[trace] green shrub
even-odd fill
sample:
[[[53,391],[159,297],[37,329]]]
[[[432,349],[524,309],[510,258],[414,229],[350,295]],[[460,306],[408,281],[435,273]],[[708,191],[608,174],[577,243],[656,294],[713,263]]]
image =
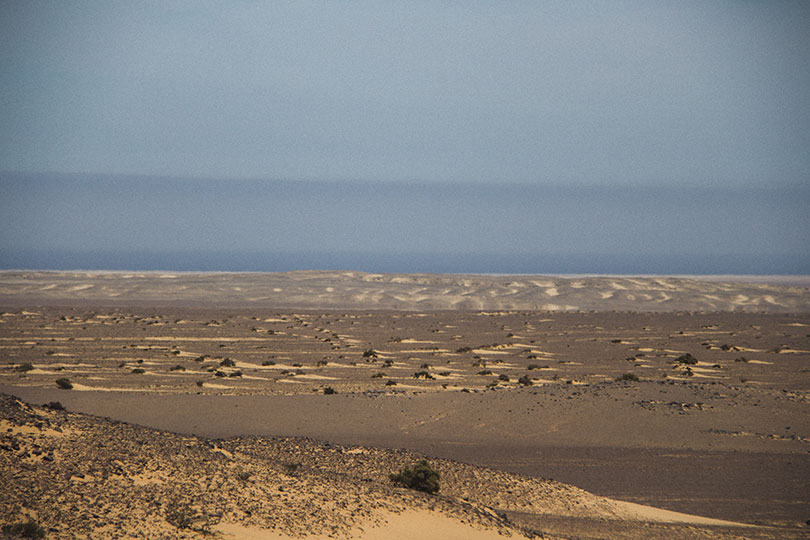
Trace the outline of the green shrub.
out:
[[[72,384],[68,378],[60,378],[55,381],[57,385],[59,388],[68,390],[73,389],[73,385]]]
[[[525,386],[529,386],[533,385],[533,384],[532,380],[527,376],[529,375],[523,375],[518,379],[518,383]]]
[[[228,358],[224,358],[220,363],[220,366],[225,367],[235,367],[235,363],[232,359]]]
[[[371,349],[367,349],[369,350],[364,351],[362,357],[363,355],[363,358],[378,358],[378,354],[375,350]]]
[[[15,371],[18,372],[24,373],[35,369],[32,363],[23,363],[23,364],[16,366]]]
[[[420,460],[412,468],[406,467],[402,468],[398,473],[393,473],[388,476],[395,485],[432,494],[438,493],[439,489],[440,473],[431,467],[427,460]]]
[[[506,382],[509,382],[510,378],[506,375],[505,374],[501,374],[498,376],[498,380]]]
[[[625,373],[620,376],[615,379],[615,380],[620,382],[623,381],[628,381],[628,382],[632,381],[637,382],[639,381],[639,377],[633,373]]]
[[[393,386],[397,385],[397,382],[393,380],[388,380],[385,384],[385,386]]]
[[[692,365],[696,365],[699,361],[689,353],[686,353],[676,359],[676,362],[680,364]]]
[[[45,538],[45,530],[34,521],[30,519],[25,522],[19,522],[11,524],[5,524],[0,529],[4,534],[13,537],[39,539]]]
[[[418,371],[413,374],[413,378],[435,379],[434,378],[428,371],[427,371]]]
[[[133,375],[134,374],[144,374],[145,372],[146,371],[142,368],[136,368],[132,370]]]
[[[328,386],[323,389],[323,393],[327,395],[330,395],[338,393],[332,387]]]

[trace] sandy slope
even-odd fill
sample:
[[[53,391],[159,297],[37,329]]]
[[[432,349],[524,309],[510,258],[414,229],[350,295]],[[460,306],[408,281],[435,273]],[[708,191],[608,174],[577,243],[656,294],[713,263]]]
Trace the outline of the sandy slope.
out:
[[[371,274],[359,272],[311,271],[260,274],[240,273],[83,272],[0,271],[0,304],[95,302],[110,305],[222,305],[289,307],[301,309],[494,310],[533,310],[556,311],[592,310],[675,311],[735,311],[793,313],[810,312],[810,278],[798,276],[786,283],[784,279],[767,280],[753,276],[748,283],[739,278],[653,277],[586,277],[447,275],[419,274]]]
[[[0,435],[0,479],[6,492],[0,504],[0,521],[7,523],[33,518],[48,531],[49,538],[191,538],[204,537],[204,531],[219,531],[222,538],[292,538],[304,534],[320,538],[461,538],[532,537],[540,534],[547,518],[549,528],[567,519],[568,538],[588,538],[591,525],[600,523],[600,538],[798,538],[799,531],[753,527],[673,513],[607,499],[558,482],[530,478],[444,460],[432,460],[443,476],[440,495],[429,495],[392,486],[386,475],[421,457],[409,452],[344,446],[303,439],[279,438],[239,438],[212,440],[157,431],[94,417],[29,406],[10,396],[0,395],[3,431]],[[545,538],[558,538],[558,534],[545,532]]]

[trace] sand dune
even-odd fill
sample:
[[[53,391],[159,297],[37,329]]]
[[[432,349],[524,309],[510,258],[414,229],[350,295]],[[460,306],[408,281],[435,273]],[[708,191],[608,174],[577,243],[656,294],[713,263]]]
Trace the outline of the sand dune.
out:
[[[432,460],[432,465],[441,475],[440,493],[433,495],[394,486],[387,475],[424,457],[410,452],[344,446],[305,439],[241,437],[213,440],[158,431],[101,418],[56,410],[53,406],[34,408],[6,394],[0,394],[0,476],[5,492],[0,505],[0,522],[11,523],[33,519],[48,531],[48,538],[205,538],[214,532],[224,539],[358,538],[368,540],[536,538],[569,538],[596,521],[600,524],[601,538],[680,538],[710,536],[715,539],[770,538],[769,529],[665,511],[597,496],[575,487],[549,480],[531,478],[445,460]],[[534,520],[553,522],[566,519],[569,533],[562,536],[534,528]]]
[[[607,311],[615,310],[650,311],[737,311],[783,313],[810,313],[810,278],[799,276],[789,280],[784,277],[726,276],[686,277],[590,277],[370,274],[355,272],[306,271],[262,274],[252,273],[161,273],[0,271],[0,303],[10,305],[35,302],[46,303],[92,302],[110,305],[230,305],[309,309],[482,310]]]

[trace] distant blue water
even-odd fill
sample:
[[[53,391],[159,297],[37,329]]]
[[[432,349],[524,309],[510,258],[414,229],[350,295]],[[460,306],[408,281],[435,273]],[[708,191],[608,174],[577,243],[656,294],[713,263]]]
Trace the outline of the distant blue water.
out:
[[[713,187],[598,187],[497,184],[387,183],[291,181],[200,180],[151,177],[0,173],[0,269],[228,271],[353,270],[376,272],[485,273],[736,274],[810,274],[810,186],[736,189]]]
[[[672,254],[659,256],[586,254],[513,255],[471,254],[460,255],[418,254],[327,253],[285,253],[265,254],[222,252],[81,252],[20,250],[0,253],[0,268],[4,269],[184,271],[214,272],[219,271],[250,272],[275,272],[299,270],[351,270],[385,273],[469,273],[494,274],[703,274],[809,275],[810,271],[808,261],[794,255],[764,258],[736,255],[709,257]]]

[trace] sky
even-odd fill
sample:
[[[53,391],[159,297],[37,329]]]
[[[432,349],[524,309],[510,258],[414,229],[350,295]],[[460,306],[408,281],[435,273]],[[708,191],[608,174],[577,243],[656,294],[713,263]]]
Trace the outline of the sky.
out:
[[[364,252],[363,267],[431,269],[431,263],[414,264],[441,255],[466,263],[433,265],[442,271],[570,268],[633,272],[672,268],[674,259],[697,271],[810,273],[810,67],[810,3],[737,1],[693,2],[457,2],[51,1],[3,1],[0,11],[0,211],[17,222],[0,233],[0,267],[167,265],[170,258],[149,259],[145,254],[183,251],[197,267],[207,266],[202,253],[262,254],[244,267],[351,265]],[[479,254],[511,264],[475,265]],[[527,260],[546,261],[553,256],[569,265],[522,264]],[[720,253],[727,262],[701,266],[699,262]],[[69,262],[54,253],[85,253]],[[143,205],[128,204],[134,192]],[[314,257],[329,251],[336,259]]]

